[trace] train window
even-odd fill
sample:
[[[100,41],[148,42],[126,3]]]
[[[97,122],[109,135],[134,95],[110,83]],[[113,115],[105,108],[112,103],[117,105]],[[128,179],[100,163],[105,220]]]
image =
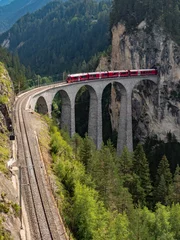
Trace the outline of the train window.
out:
[[[91,74],[93,75],[89,75],[91,76],[89,77],[96,78],[96,74]]]
[[[88,78],[86,77],[88,76],[85,75],[81,76],[81,78]]]

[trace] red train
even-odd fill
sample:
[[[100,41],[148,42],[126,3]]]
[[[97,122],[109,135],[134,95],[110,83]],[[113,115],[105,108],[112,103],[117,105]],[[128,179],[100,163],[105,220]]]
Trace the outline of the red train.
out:
[[[139,69],[137,70],[123,70],[115,71],[99,72],[81,73],[73,74],[69,74],[66,80],[68,84],[69,83],[83,81],[99,79],[103,78],[111,78],[126,77],[143,76],[156,75],[158,74],[157,69]]]
[[[69,74],[66,81],[69,83],[81,81],[94,80],[99,79],[112,78],[137,76],[143,76],[156,75],[158,74],[157,69],[141,69],[137,70],[119,70],[115,71],[97,72],[83,73],[73,74]]]

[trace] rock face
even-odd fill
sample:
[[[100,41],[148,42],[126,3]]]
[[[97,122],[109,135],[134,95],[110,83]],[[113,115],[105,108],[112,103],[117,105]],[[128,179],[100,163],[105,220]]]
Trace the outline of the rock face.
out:
[[[166,141],[166,136],[168,132],[173,133],[180,142],[180,47],[166,34],[163,31],[160,27],[156,26],[150,31],[146,28],[146,23],[144,20],[131,35],[126,32],[125,26],[121,24],[113,27],[112,32],[112,43],[111,62],[106,59],[102,58],[98,67],[102,70],[112,69],[110,70],[127,69],[144,69],[157,67],[159,74],[159,85],[156,86],[148,80],[147,83],[136,86],[138,87],[133,92],[132,100],[133,110],[132,109],[133,119],[133,130],[135,139],[142,142],[149,136],[156,134],[162,140]],[[113,100],[119,96],[118,90],[113,91],[110,112],[112,118],[118,117],[117,110],[119,102]],[[113,128],[118,129],[118,122],[116,118],[112,123]]]
[[[11,117],[13,101],[14,100],[13,85],[8,73],[2,63],[0,63],[0,202],[1,206],[0,219],[0,227],[1,233],[5,235],[5,239],[10,239],[9,236],[12,236],[13,239],[20,239],[19,231],[20,229],[20,222],[18,216],[18,199],[17,188],[15,191],[11,180],[12,172],[6,168],[7,161],[11,158],[11,148],[9,139],[9,135],[12,130],[12,124]],[[15,178],[14,174],[12,178]]]
[[[0,131],[1,133],[5,133],[6,130],[11,130],[11,123],[12,125],[11,118],[12,106],[14,98],[13,87],[13,85],[8,73],[4,67],[2,63],[0,63]]]

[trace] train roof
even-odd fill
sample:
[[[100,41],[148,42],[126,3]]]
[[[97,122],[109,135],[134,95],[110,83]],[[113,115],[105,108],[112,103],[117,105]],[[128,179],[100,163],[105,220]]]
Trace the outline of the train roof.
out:
[[[136,71],[148,71],[157,70],[155,68],[153,69],[138,69],[124,70],[113,70],[109,71],[95,72],[83,73],[69,74],[68,76],[72,77],[85,76],[89,74],[90,75],[97,74],[108,73],[108,72],[112,73],[115,72],[113,73],[121,72]]]
[[[107,73],[109,71],[104,71],[100,72],[90,72],[87,74],[98,74]]]
[[[127,71],[126,72],[130,70],[112,70],[107,72],[113,73],[114,71],[114,73],[121,72]]]
[[[68,76],[74,77],[81,76],[79,75],[84,76],[88,74],[89,73],[77,73],[75,74],[68,74]]]

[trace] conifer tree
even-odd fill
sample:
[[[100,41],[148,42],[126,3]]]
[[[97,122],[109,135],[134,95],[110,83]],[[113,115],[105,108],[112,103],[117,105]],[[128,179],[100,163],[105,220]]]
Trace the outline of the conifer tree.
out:
[[[180,201],[180,169],[179,165],[177,165],[176,170],[174,175],[173,184],[173,200],[175,203],[179,203]]]
[[[118,166],[119,164],[119,169],[122,175],[129,174],[132,172],[133,163],[132,161],[133,157],[132,159],[132,154],[129,152],[127,147],[124,147],[123,151],[119,159],[119,161]]]
[[[79,152],[81,162],[85,165],[86,169],[92,156],[92,153],[95,148],[94,144],[90,138],[86,135],[80,148],[80,154]]]
[[[160,202],[165,205],[166,205],[171,202],[172,194],[172,175],[170,171],[170,169],[168,161],[165,155],[164,155],[161,160],[158,167],[156,178],[156,184],[154,194],[154,200],[155,198],[156,202]]]
[[[141,144],[138,144],[134,152],[133,163],[133,170],[135,174],[139,177],[140,182],[140,186],[142,189],[141,197],[140,195],[141,203],[144,203],[145,205],[146,199],[150,194],[152,190],[152,187],[150,177],[149,165],[146,157],[145,153]]]
[[[166,203],[166,198],[168,193],[168,189],[167,188],[165,179],[163,173],[160,177],[160,180],[156,188],[155,195],[156,200],[157,202],[161,202],[162,204],[166,205],[167,201]]]
[[[164,155],[161,160],[158,167],[157,174],[157,182],[159,182],[162,174],[163,176],[164,174],[165,181],[167,186],[168,185],[172,183],[172,175],[170,170],[169,163],[165,155]]]

